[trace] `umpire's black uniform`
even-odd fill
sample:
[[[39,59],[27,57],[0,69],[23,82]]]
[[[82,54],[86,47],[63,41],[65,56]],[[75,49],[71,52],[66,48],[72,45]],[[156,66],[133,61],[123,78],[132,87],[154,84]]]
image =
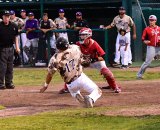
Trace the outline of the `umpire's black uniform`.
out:
[[[14,50],[13,45],[15,41],[15,38],[18,34],[18,28],[16,24],[9,22],[9,24],[5,24],[6,20],[5,21],[6,17],[8,20],[10,13],[9,15],[9,11],[4,11],[3,14],[3,20],[4,21],[0,22],[0,89],[8,88],[13,89],[14,87],[12,80],[13,78],[13,60]]]

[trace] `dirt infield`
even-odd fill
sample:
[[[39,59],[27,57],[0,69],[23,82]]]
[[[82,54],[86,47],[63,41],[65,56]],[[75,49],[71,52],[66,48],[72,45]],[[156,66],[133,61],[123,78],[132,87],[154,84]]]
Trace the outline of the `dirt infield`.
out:
[[[108,90],[103,90],[103,96],[95,103],[95,107],[110,107],[113,109],[106,109],[105,115],[121,115],[130,116],[153,115],[160,115],[160,100],[159,96],[160,90],[160,80],[145,81],[143,80],[136,80],[134,81],[120,81],[119,84],[121,84],[123,93],[117,94],[112,92],[114,91]],[[7,108],[3,110],[0,110],[0,117],[3,117],[19,115],[29,115],[38,113],[43,112],[69,108],[79,108],[82,106],[79,106],[78,102],[71,97],[70,94],[58,94],[58,89],[62,88],[63,84],[59,84],[59,85],[50,86],[46,92],[44,93],[39,93],[39,91],[40,87],[30,87],[32,86],[26,87],[18,87],[13,90],[0,90],[0,105],[4,106]],[[104,82],[99,82],[101,83],[96,83],[101,87],[106,85],[106,83]],[[156,71],[160,71],[160,69],[156,67]],[[152,70],[155,71],[155,69]]]

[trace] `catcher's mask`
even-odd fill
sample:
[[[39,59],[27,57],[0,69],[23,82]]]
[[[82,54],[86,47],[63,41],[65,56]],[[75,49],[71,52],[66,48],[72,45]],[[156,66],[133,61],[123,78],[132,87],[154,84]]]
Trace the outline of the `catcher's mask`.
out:
[[[58,50],[65,50],[69,47],[69,43],[65,38],[61,37],[59,37],[56,42],[56,46]]]
[[[92,30],[89,28],[82,28],[79,32],[79,38],[80,44],[84,44],[86,40],[91,38],[92,36]]]

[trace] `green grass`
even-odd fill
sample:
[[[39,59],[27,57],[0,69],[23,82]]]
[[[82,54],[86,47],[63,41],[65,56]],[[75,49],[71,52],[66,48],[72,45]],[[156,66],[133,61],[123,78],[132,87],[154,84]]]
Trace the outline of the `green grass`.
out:
[[[105,110],[104,108],[99,110],[98,108],[93,108],[95,109],[82,109],[63,110],[59,110],[52,112],[46,113],[30,116],[15,117],[5,118],[0,118],[0,126],[2,130],[11,130],[9,129],[16,130],[156,130],[160,129],[160,116],[153,116],[133,117],[124,117],[118,116],[114,117],[110,116],[106,116],[97,112],[101,111],[101,112]]]
[[[43,84],[44,83],[47,72],[46,68],[15,68],[14,71],[14,83],[19,86],[39,86]],[[119,70],[115,69],[116,70],[112,70],[112,71],[114,75],[118,81],[132,81],[136,80],[136,75],[137,71],[130,71],[129,69],[124,71],[123,70]],[[85,69],[84,72],[93,80],[97,82],[105,81],[100,74],[96,69]],[[160,79],[160,73],[158,72],[146,72],[144,76],[144,80],[147,80]],[[52,83],[62,83],[63,81],[58,73],[56,73],[53,77]]]
[[[5,109],[5,107],[0,105],[0,110],[1,110]]]

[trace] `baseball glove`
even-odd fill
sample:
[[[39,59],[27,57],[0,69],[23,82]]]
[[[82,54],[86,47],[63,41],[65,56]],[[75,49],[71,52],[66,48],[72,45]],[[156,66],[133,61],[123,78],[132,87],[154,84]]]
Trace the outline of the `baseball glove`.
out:
[[[89,67],[91,62],[90,56],[88,55],[83,55],[81,62],[81,65],[84,67]]]

